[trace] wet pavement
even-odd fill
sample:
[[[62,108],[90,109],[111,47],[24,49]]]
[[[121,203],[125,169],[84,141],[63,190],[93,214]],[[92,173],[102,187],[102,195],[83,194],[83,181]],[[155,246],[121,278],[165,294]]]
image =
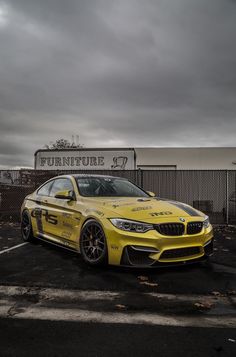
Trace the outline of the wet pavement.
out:
[[[7,251],[8,249],[22,243],[19,225],[2,223],[0,227],[0,253],[6,250],[5,254],[0,254],[0,287],[22,287],[24,293],[14,297],[14,306],[26,308],[28,314],[34,314],[28,310],[31,305],[49,310],[54,307],[76,309],[83,311],[107,314],[124,312],[128,322],[119,327],[119,320],[113,324],[96,321],[73,321],[51,321],[29,319],[23,316],[9,315],[0,319],[0,330],[5,332],[0,334],[1,356],[28,356],[33,350],[35,355],[35,348],[43,344],[43,356],[54,356],[73,355],[87,356],[122,355],[143,355],[145,352],[156,356],[158,352],[167,356],[187,354],[193,356],[231,356],[236,353],[236,340],[235,326],[207,327],[200,329],[197,325],[198,320],[212,317],[225,319],[236,318],[236,227],[215,226],[215,242],[214,255],[209,262],[170,268],[140,269],[131,269],[116,267],[96,268],[90,267],[83,263],[79,255],[45,243],[27,244],[16,249]],[[179,326],[165,326],[161,322],[159,328],[154,321],[150,327],[146,322],[135,325],[130,323],[129,316],[138,316],[138,314],[163,316],[176,317],[177,321],[181,321]],[[67,297],[63,300],[47,302],[40,298],[46,290],[53,294],[58,289],[63,292],[88,294],[86,299],[77,298],[74,302]],[[183,321],[191,321],[196,321],[196,326],[186,326]],[[94,294],[98,294],[100,299],[88,299]],[[89,337],[94,336],[92,346],[89,345]],[[107,294],[111,296],[110,300],[106,298]],[[20,331],[25,331],[20,338]],[[61,341],[64,337],[64,346]]]
[[[0,321],[1,337],[1,346],[2,356],[6,357],[13,356],[21,357],[30,356],[38,357],[47,356],[89,356],[93,357],[104,356],[161,356],[165,357],[176,356],[189,356],[193,357],[204,356],[213,357],[224,356],[231,357],[235,355],[235,344],[229,341],[230,337],[235,336],[231,329],[220,330],[216,329],[188,328],[168,327],[134,325],[124,325],[102,324],[59,322],[28,320],[23,321],[19,320],[11,320],[11,324],[6,320]]]
[[[215,227],[215,242],[214,255],[209,262],[177,267],[146,269],[127,268],[115,267],[96,268],[88,266],[84,263],[79,255],[40,241],[38,244],[28,244],[20,248],[5,253],[1,255],[0,264],[0,285],[17,285],[47,287],[55,287],[71,289],[125,291],[134,292],[157,291],[161,293],[182,294],[208,294],[215,290],[225,294],[236,289],[236,229],[232,227],[225,228],[221,227]],[[0,251],[22,243],[19,225],[2,225],[0,228]],[[159,285],[153,286],[140,283],[138,276],[142,275],[147,276],[149,282]]]

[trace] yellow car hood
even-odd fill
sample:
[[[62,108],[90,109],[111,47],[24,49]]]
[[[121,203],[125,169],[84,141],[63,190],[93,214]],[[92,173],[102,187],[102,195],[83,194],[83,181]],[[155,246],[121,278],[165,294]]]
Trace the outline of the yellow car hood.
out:
[[[112,217],[120,217],[133,220],[142,221],[150,221],[173,217],[204,217],[204,214],[188,205],[180,202],[164,200],[156,198],[103,198],[99,198],[91,199],[96,207],[106,215],[110,215],[112,212]]]

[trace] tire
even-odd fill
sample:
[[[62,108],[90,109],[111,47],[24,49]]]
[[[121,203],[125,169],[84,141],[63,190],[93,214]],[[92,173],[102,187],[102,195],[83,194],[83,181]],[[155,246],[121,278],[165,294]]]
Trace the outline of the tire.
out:
[[[35,239],[33,235],[33,233],[31,219],[30,215],[28,211],[24,211],[22,214],[21,221],[21,234],[23,241],[28,242],[33,242]]]
[[[85,262],[90,265],[97,266],[107,265],[108,261],[108,254],[106,238],[103,229],[99,223],[93,219],[89,219],[84,225],[81,231],[80,240],[80,252],[84,261]]]

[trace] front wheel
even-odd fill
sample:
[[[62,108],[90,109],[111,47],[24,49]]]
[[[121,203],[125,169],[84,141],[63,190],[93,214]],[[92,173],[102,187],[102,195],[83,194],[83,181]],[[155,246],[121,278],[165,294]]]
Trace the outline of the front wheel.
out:
[[[83,260],[87,263],[91,265],[98,266],[107,264],[108,259],[108,255],[106,239],[103,229],[99,223],[95,220],[91,219],[86,222],[83,227],[81,232],[80,241],[80,250]]]
[[[34,239],[32,227],[30,215],[27,210],[22,213],[21,222],[21,234],[22,238],[25,242],[34,241]]]

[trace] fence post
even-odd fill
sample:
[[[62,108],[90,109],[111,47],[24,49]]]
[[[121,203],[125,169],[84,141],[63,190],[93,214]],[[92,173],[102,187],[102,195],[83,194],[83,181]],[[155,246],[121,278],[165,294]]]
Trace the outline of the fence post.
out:
[[[143,187],[143,173],[141,168],[138,168],[138,186]]]
[[[229,173],[227,169],[226,171],[226,222],[227,226],[229,222]]]

